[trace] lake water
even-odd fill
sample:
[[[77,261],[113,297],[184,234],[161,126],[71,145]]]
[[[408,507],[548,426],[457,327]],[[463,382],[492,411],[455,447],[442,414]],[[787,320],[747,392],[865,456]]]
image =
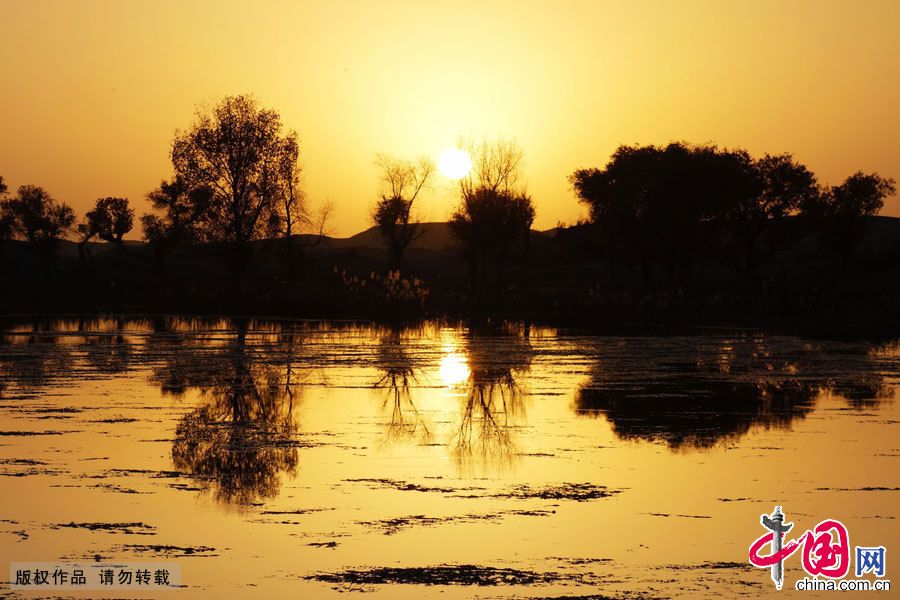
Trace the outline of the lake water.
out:
[[[3,561],[174,561],[180,565],[184,587],[165,598],[328,598],[349,591],[375,598],[709,597],[776,594],[768,570],[749,567],[747,546],[764,533],[759,517],[781,504],[797,535],[829,516],[848,526],[851,545],[888,546],[888,557],[900,551],[897,388],[900,384],[898,345],[821,341],[714,330],[683,337],[598,337],[575,332],[508,326],[480,330],[431,324],[406,330],[342,323],[157,318],[20,320],[0,326],[0,556]],[[785,594],[803,574],[799,554],[785,562]],[[4,586],[0,595],[34,597]]]

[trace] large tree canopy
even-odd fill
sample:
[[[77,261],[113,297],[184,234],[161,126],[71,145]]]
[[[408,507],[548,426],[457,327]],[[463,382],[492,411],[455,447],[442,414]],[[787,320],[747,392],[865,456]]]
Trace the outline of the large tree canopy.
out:
[[[806,166],[797,162],[791,154],[773,155],[767,154],[755,162],[755,168],[761,180],[761,193],[747,204],[745,215],[750,218],[763,219],[784,217],[818,201],[820,192],[816,177]]]
[[[66,204],[55,201],[49,193],[41,187],[30,185],[19,186],[17,196],[4,202],[4,211],[11,220],[11,230],[22,236],[31,243],[47,245],[53,245],[71,229],[75,219],[74,213],[71,207]]]
[[[822,188],[811,171],[788,154],[764,156],[754,161],[746,151],[721,149],[715,146],[674,143],[665,146],[620,146],[605,167],[577,170],[570,179],[579,200],[587,205],[591,221],[599,227],[603,245],[618,259],[663,260],[689,262],[704,247],[722,256],[734,258],[743,269],[750,269],[758,262],[759,242],[775,222],[794,214],[824,217],[857,217],[878,213],[885,197],[895,193],[894,182],[874,174],[857,173],[838,186]],[[770,252],[778,246],[769,235],[765,245]],[[715,248],[708,244],[713,240],[719,243]]]
[[[198,240],[198,224],[205,213],[211,201],[212,194],[208,187],[191,188],[183,178],[176,177],[169,181],[162,181],[159,187],[150,192],[147,196],[156,212],[142,215],[141,222],[144,239],[153,246],[154,255],[159,266],[163,264],[166,255],[179,243],[189,244]]]
[[[822,193],[819,205],[813,208],[813,212],[819,212],[825,216],[844,217],[857,217],[875,215],[883,208],[884,199],[896,193],[895,180],[888,178],[884,178],[876,174],[867,174],[860,171],[848,177],[842,184],[828,188]]]
[[[763,183],[750,156],[746,152],[721,149],[713,145],[695,146],[683,143],[673,143],[666,146],[620,146],[605,167],[579,170],[572,175],[571,182],[580,200],[588,206],[591,220],[601,227],[603,242],[618,260],[639,260],[644,263],[651,259],[665,260],[685,268],[714,231],[714,225],[730,218],[744,219],[756,210],[754,203],[761,193]]]
[[[270,218],[277,209],[277,198],[283,187],[280,182],[286,172],[291,172],[284,165],[286,140],[295,134],[283,132],[279,114],[273,110],[262,108],[251,95],[229,96],[209,109],[198,110],[194,124],[187,130],[177,132],[172,147],[172,160],[176,176],[191,189],[203,188],[211,191],[210,203],[197,226],[197,232],[203,240],[227,245],[239,266],[247,259],[251,243],[265,236],[272,222]]]
[[[89,231],[104,241],[121,245],[123,236],[133,229],[134,211],[129,206],[127,198],[108,197],[97,199],[94,208],[85,214]]]
[[[460,203],[452,215],[449,223],[452,234],[462,242],[464,254],[469,261],[472,273],[486,272],[488,263],[492,263],[499,273],[510,251],[516,243],[523,241],[527,247],[530,228],[535,218],[535,210],[532,200],[521,181],[521,171],[524,155],[516,143],[504,140],[490,141],[485,140],[479,144],[470,143],[466,145],[473,162],[471,173],[460,181]]]
[[[682,143],[672,143],[665,147],[649,146],[620,146],[605,167],[577,170],[570,179],[581,202],[587,204],[592,222],[622,224],[639,220],[645,225],[688,223],[710,220],[731,208],[746,206],[759,195],[762,183],[747,152],[722,150],[712,145],[694,146]]]

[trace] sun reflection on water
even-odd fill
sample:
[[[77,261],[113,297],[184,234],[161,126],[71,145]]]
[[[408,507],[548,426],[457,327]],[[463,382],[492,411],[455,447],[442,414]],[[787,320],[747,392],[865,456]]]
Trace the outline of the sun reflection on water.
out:
[[[465,356],[456,352],[451,352],[443,357],[440,362],[439,373],[445,387],[454,387],[468,380],[470,375],[470,370]]]

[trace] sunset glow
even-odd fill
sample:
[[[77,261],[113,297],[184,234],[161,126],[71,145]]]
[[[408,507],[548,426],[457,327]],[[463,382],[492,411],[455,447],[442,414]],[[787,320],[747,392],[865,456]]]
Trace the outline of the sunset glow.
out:
[[[144,195],[171,173],[169,149],[174,131],[190,125],[197,103],[212,103],[227,95],[250,93],[281,114],[285,127],[298,132],[306,193],[314,205],[331,198],[342,205],[334,217],[334,234],[349,236],[367,227],[368,203],[376,193],[377,174],[371,158],[378,153],[438,157],[449,141],[464,136],[515,139],[525,152],[527,185],[537,207],[536,230],[574,222],[584,214],[566,179],[577,168],[602,164],[619,144],[663,144],[676,140],[744,147],[753,154],[791,152],[826,183],[837,184],[860,167],[892,177],[899,176],[900,78],[887,75],[900,72],[900,12],[896,1],[847,2],[607,2],[574,0],[560,3],[456,1],[452,11],[439,4],[400,1],[264,2],[257,11],[240,2],[49,2],[8,0],[0,4],[0,56],[5,69],[0,111],[4,118],[0,163],[9,186],[38,183],[82,214],[100,196],[127,196],[139,214],[148,208]],[[446,219],[456,202],[442,186],[436,186],[422,197],[422,210],[436,220]],[[900,216],[900,199],[888,198],[882,214]]]
[[[900,0],[452,0],[0,0],[0,393],[0,564],[8,564],[10,596],[340,600],[356,590],[374,599],[684,598],[714,600],[822,589],[890,591],[885,548],[896,558],[898,455],[900,385]]]

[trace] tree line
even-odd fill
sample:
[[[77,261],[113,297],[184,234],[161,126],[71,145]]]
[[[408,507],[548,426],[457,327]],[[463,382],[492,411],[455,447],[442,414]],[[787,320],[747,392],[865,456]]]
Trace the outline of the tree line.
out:
[[[600,251],[614,264],[640,264],[645,270],[651,262],[669,262],[671,274],[688,278],[691,265],[698,259],[713,257],[729,262],[743,271],[750,271],[768,254],[813,229],[826,232],[834,246],[851,244],[859,231],[860,217],[878,214],[886,198],[896,193],[895,180],[858,171],[836,186],[821,185],[813,173],[789,154],[769,155],[754,159],[747,151],[723,149],[711,144],[693,145],[681,142],[660,146],[620,146],[603,168],[577,169],[569,179],[580,202],[588,207],[590,224],[596,229]]]
[[[589,209],[587,225],[596,239],[592,252],[614,264],[639,264],[646,271],[653,262],[666,261],[677,276],[688,277],[692,263],[709,253],[724,258],[743,271],[752,270],[777,243],[773,231],[791,215],[830,225],[837,245],[852,240],[852,225],[862,216],[876,214],[896,190],[894,180],[858,171],[838,186],[821,185],[811,171],[788,154],[752,158],[748,152],[679,142],[663,146],[619,146],[605,166],[576,170],[569,179],[576,196]],[[329,204],[314,212],[303,189],[298,133],[285,129],[277,112],[261,106],[251,95],[230,96],[213,105],[199,108],[190,127],[175,132],[170,154],[174,174],[146,195],[153,209],[139,218],[144,240],[151,246],[155,263],[162,269],[168,256],[178,247],[201,245],[217,249],[235,271],[244,272],[259,241],[276,239],[286,270],[293,276],[298,255],[323,238],[333,207]],[[463,142],[473,167],[458,183],[458,203],[448,221],[473,276],[486,275],[491,268],[499,272],[517,245],[527,250],[536,207],[522,180],[524,153],[513,141]],[[38,186],[22,185],[12,197],[0,177],[0,240],[18,237],[51,254],[59,239],[75,234],[81,259],[90,260],[90,241],[97,239],[116,245],[120,255],[126,250],[123,239],[134,227],[135,215],[126,198],[101,197],[76,225],[74,211]],[[435,163],[426,157],[410,160],[378,155],[379,189],[369,217],[386,245],[389,268],[399,269],[408,246],[426,231],[417,207],[422,191],[429,187],[435,171]]]
[[[287,270],[292,274],[298,253],[322,239],[333,208],[328,202],[319,211],[312,211],[301,185],[302,172],[297,132],[284,129],[278,112],[262,107],[251,95],[228,96],[215,105],[198,109],[193,125],[175,133],[170,155],[174,174],[146,195],[153,209],[139,218],[144,239],[151,247],[155,261],[161,268],[174,248],[201,244],[218,249],[231,267],[243,272],[253,255],[254,245],[261,240],[278,239]],[[519,184],[522,151],[512,142],[469,144],[475,168],[460,184],[461,203],[450,218],[451,232],[464,243],[465,255],[473,271],[486,271],[489,264],[501,265],[512,247],[526,237],[535,215],[532,199]],[[77,237],[80,258],[90,260],[90,242],[96,238],[114,244],[124,252],[123,238],[134,227],[135,215],[126,198],[101,198],[76,226],[72,207],[57,201],[42,187],[26,185],[13,197],[0,199],[0,239],[20,237],[51,253],[59,240],[72,233]],[[411,162],[382,154],[378,158],[380,194],[373,207],[371,219],[386,244],[390,269],[398,269],[408,245],[425,231],[413,204],[434,175],[434,163],[425,157]]]

